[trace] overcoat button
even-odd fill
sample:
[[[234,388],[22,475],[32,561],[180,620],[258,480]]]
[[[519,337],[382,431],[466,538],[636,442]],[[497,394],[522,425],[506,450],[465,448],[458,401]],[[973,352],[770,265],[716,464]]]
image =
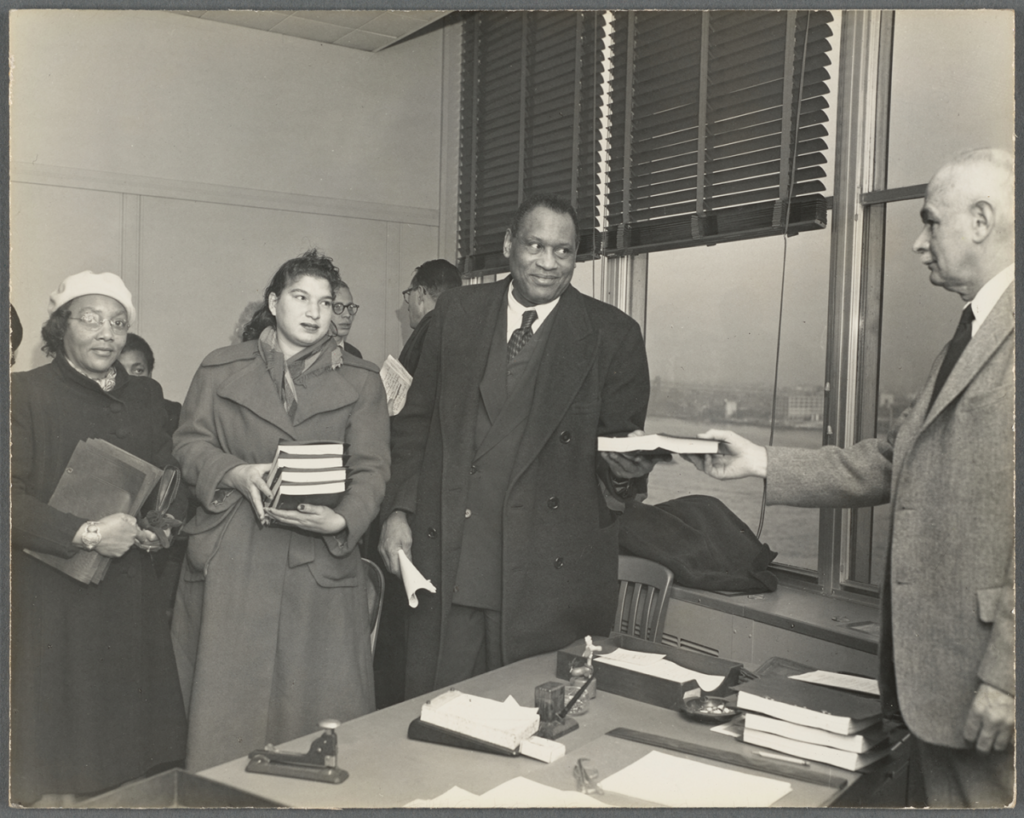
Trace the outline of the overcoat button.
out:
[[[557,496],[553,496],[548,499],[547,504],[548,508],[553,510],[559,508],[559,500]]]
[[[427,533],[427,537],[430,538],[436,538],[437,534],[437,533],[436,529],[431,527],[432,528],[428,528]]]
[[[478,469],[478,468],[474,463],[470,468],[470,473],[473,474],[477,473]]]
[[[565,430],[561,432],[560,437],[561,442],[566,444],[570,443],[572,439],[572,435],[569,430]]]
[[[465,512],[465,518],[467,518],[471,517],[472,513],[470,509],[466,509]]]
[[[564,558],[559,557],[554,560],[554,566],[557,570],[564,566]]]

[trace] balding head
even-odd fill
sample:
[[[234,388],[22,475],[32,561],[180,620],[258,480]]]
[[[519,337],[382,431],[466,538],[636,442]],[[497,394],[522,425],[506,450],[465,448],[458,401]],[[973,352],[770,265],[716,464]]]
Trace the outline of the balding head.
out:
[[[997,149],[982,149],[960,153],[938,171],[929,184],[921,214],[925,226],[913,247],[929,270],[932,283],[957,293],[966,301],[972,300],[981,287],[1014,259],[1014,162],[1011,154]]]

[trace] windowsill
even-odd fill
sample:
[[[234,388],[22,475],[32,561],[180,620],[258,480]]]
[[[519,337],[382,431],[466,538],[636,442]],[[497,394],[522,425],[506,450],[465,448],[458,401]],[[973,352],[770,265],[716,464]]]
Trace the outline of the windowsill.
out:
[[[878,601],[863,601],[821,596],[818,592],[781,584],[774,593],[738,595],[696,590],[675,585],[671,591],[671,598],[682,602],[700,606],[787,630],[871,654],[877,654],[880,614]]]

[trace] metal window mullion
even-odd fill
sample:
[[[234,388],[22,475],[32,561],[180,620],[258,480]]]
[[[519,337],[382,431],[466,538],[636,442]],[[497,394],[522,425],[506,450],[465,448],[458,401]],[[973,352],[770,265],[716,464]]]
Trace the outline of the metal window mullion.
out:
[[[633,103],[633,84],[635,76],[635,70],[634,61],[636,57],[635,38],[635,11],[629,11],[627,15],[627,59],[624,110],[624,152],[623,177],[622,227],[628,226],[630,213],[632,151]]]
[[[471,109],[470,160],[469,243],[467,258],[475,254],[477,249],[477,232],[476,228],[478,201],[478,187],[479,129],[480,65],[481,18],[478,13],[473,20],[473,61],[470,87]]]
[[[710,15],[710,11],[702,11],[701,47],[699,93],[697,164],[696,172],[695,217],[701,217],[705,214],[707,154],[708,142],[707,136],[708,122]]]
[[[776,207],[775,226],[780,227],[787,222],[785,211],[789,205],[790,174],[795,172],[795,168],[791,165],[791,157],[795,159],[794,143],[797,139],[794,135],[794,70],[796,39],[796,10],[786,11],[786,20],[783,75],[784,73],[781,119],[781,139],[779,164],[779,197],[780,207]]]

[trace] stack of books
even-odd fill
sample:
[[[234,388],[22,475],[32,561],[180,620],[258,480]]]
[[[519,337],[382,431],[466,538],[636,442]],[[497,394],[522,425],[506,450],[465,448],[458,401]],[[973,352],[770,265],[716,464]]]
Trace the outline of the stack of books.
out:
[[[737,708],[745,711],[742,741],[801,758],[824,763],[852,771],[860,770],[888,754],[891,750],[882,721],[881,707],[878,698],[782,677],[761,677],[738,687]]]
[[[345,490],[347,474],[344,466],[345,444],[337,441],[283,441],[279,444],[275,458],[268,473],[268,482],[272,494],[268,506],[273,509],[294,510],[301,504],[336,506]]]

